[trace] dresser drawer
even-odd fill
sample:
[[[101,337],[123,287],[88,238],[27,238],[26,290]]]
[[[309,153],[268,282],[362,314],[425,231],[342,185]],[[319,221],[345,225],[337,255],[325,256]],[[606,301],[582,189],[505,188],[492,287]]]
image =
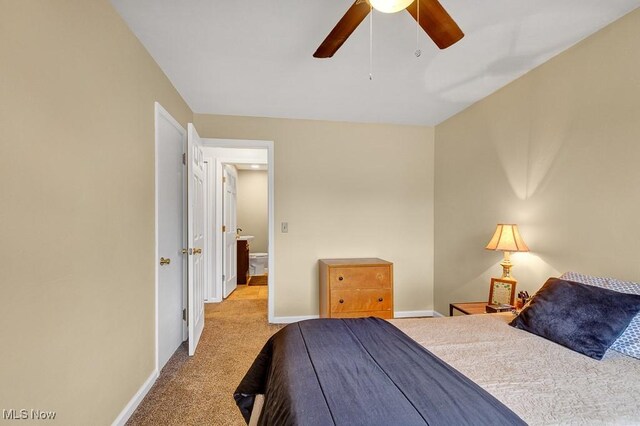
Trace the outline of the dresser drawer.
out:
[[[381,266],[383,267],[375,266],[373,267],[351,267],[331,268],[329,275],[329,283],[331,290],[348,289],[387,288],[391,288],[390,267]]]
[[[370,311],[348,312],[338,312],[332,313],[332,318],[353,318],[372,317],[370,316],[386,319],[392,319],[393,315],[391,310],[387,310],[385,311]]]
[[[330,300],[330,308],[332,313],[347,312],[380,311],[390,310],[392,305],[391,300],[391,289],[362,289],[360,290],[332,290]]]

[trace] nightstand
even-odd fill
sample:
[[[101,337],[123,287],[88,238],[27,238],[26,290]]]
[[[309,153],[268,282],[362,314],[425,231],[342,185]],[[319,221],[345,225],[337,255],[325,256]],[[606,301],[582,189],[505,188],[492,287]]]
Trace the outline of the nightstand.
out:
[[[453,316],[454,309],[466,315],[482,314],[486,313],[485,309],[487,304],[486,300],[485,302],[476,302],[454,303],[450,304],[449,315]]]

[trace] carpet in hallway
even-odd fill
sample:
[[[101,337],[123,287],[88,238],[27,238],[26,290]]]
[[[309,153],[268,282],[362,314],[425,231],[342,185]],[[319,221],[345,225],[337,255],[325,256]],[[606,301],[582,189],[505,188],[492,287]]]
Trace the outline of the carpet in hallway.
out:
[[[127,423],[129,425],[246,425],[233,399],[233,392],[268,338],[283,326],[269,325],[267,321],[267,300],[261,300],[227,300],[221,303],[206,305],[205,327],[199,344],[195,356],[190,358],[185,343],[178,349],[162,371],[158,380]]]

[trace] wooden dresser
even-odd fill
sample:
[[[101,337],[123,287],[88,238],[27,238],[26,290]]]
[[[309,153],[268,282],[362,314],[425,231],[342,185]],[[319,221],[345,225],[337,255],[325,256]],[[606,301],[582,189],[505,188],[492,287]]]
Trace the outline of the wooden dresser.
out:
[[[393,299],[393,263],[384,260],[375,258],[354,259],[319,259],[320,318],[341,318],[374,316],[387,319],[394,318]]]

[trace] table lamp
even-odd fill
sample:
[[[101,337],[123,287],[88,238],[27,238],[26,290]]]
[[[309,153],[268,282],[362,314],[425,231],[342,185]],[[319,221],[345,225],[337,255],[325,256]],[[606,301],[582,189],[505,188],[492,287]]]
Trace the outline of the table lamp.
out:
[[[500,263],[503,268],[503,274],[501,278],[515,281],[511,274],[511,267],[513,266],[510,260],[510,252],[528,252],[529,249],[523,240],[516,224],[498,224],[494,234],[492,238],[485,248],[486,250],[503,251],[504,255],[503,261]]]

